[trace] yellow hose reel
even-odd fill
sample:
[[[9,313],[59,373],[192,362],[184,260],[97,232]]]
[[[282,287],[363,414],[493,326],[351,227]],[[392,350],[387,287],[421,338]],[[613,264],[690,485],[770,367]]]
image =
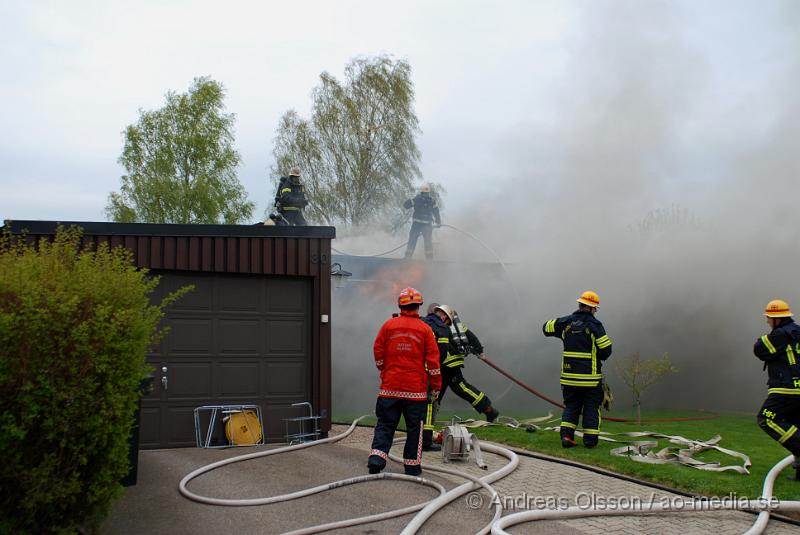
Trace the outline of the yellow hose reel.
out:
[[[225,431],[229,444],[234,445],[251,445],[260,443],[262,438],[262,429],[255,411],[244,411],[234,412],[228,415],[225,420]]]

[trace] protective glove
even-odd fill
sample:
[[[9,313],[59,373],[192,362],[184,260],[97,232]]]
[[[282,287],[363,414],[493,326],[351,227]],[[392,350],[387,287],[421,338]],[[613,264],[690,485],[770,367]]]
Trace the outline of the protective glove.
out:
[[[477,355],[477,358],[483,361],[485,361],[487,357],[486,357],[485,353],[481,353]]]
[[[428,401],[432,402],[436,402],[438,399],[440,391],[436,390],[431,390],[429,393],[428,397]]]
[[[602,384],[603,394],[603,399],[601,403],[601,406],[604,410],[609,411],[614,399],[613,393],[607,383],[603,382]]]

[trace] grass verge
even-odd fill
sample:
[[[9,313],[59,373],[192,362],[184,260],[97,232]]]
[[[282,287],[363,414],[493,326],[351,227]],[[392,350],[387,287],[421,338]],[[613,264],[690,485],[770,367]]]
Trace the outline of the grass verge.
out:
[[[732,493],[739,497],[755,498],[760,496],[765,476],[772,466],[787,455],[787,451],[764,433],[756,424],[754,416],[724,414],[712,420],[681,422],[661,422],[639,425],[627,423],[603,422],[602,431],[610,432],[649,431],[705,441],[718,434],[723,438],[719,446],[744,453],[749,456],[752,463],[749,476],[731,472],[711,472],[674,464],[653,465],[610,455],[609,450],[625,444],[601,441],[598,447],[590,450],[580,446],[568,450],[561,447],[558,433],[553,431],[540,431],[533,433],[504,426],[495,426],[473,429],[478,438],[599,467],[694,494],[709,496],[727,496]],[[787,469],[777,478],[774,495],[783,500],[800,500],[800,483],[785,479],[791,473]],[[712,451],[699,454],[694,457],[704,461],[718,461],[725,465],[742,463],[740,459]],[[646,415],[651,418],[665,418],[689,416],[685,413],[660,412]],[[343,415],[333,418],[337,422],[351,422],[354,418]],[[452,414],[440,414],[439,421],[442,425],[450,419]],[[375,425],[374,415],[360,422],[365,425]],[[658,449],[672,445],[665,439],[660,439]],[[530,418],[531,415],[511,415],[518,419]],[[557,421],[546,425],[559,425]]]

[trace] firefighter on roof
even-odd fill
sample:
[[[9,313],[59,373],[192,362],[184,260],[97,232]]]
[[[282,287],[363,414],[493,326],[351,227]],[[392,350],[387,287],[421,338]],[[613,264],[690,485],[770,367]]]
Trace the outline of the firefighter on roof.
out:
[[[585,291],[577,300],[579,307],[573,314],[547,321],[543,326],[544,335],[561,338],[563,343],[562,370],[560,380],[565,407],[560,426],[560,434],[563,447],[568,448],[576,445],[574,435],[582,412],[583,418],[583,442],[586,447],[593,448],[598,444],[601,417],[600,408],[604,395],[603,386],[602,363],[612,354],[612,342],[606,334],[603,325],[594,315],[600,303],[599,296],[594,291]]]
[[[303,214],[303,210],[308,204],[305,194],[305,189],[300,179],[300,171],[299,167],[293,167],[290,172],[288,177],[281,177],[276,194],[274,204],[280,218],[291,225],[302,226],[308,225]]]
[[[438,349],[432,330],[419,318],[418,309],[423,302],[422,293],[409,287],[401,291],[398,298],[400,314],[386,321],[380,329],[375,341],[373,350],[376,367],[380,370],[381,385],[375,411],[378,420],[375,427],[372,448],[368,461],[369,474],[378,473],[385,467],[392,442],[401,414],[405,421],[407,434],[403,455],[405,473],[414,476],[421,475],[422,428],[426,410],[429,385],[436,396],[441,388],[441,380]]]
[[[797,361],[800,351],[800,326],[794,322],[789,305],[783,300],[772,300],[765,309],[764,314],[771,331],[757,339],[754,346],[754,355],[764,362],[764,367],[768,372],[768,395],[761,408],[757,417],[758,425],[769,435],[795,456],[793,467],[800,470],[800,434],[797,429],[800,424],[800,366]]]
[[[481,359],[485,358],[484,349],[477,336],[462,323],[456,311],[447,305],[439,305],[433,310],[450,330],[447,354],[442,362],[442,388],[437,400],[440,403],[448,387],[453,390],[455,394],[471,404],[477,412],[486,416],[487,421],[492,422],[499,416],[500,412],[493,407],[489,398],[484,392],[467,382],[463,376],[461,369],[464,367],[465,357],[471,353],[476,355]]]
[[[430,261],[433,257],[432,230],[434,222],[438,228],[441,224],[439,209],[435,199],[432,195],[430,185],[426,183],[421,186],[419,192],[414,198],[405,201],[404,206],[407,210],[413,207],[412,224],[410,230],[405,258],[412,258],[419,236],[422,235],[424,242],[425,257]]]

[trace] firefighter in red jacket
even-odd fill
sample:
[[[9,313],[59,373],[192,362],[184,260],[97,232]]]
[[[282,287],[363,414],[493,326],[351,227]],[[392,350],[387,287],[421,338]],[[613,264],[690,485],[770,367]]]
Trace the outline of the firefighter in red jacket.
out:
[[[388,455],[401,414],[405,420],[407,435],[403,456],[405,473],[414,476],[421,475],[422,428],[427,406],[429,381],[431,386],[431,396],[435,399],[441,387],[439,352],[434,334],[428,325],[421,320],[418,312],[423,300],[422,294],[409,286],[400,292],[398,300],[400,314],[386,321],[382,326],[375,340],[373,349],[376,367],[380,370],[381,383],[375,410],[377,420],[368,464],[369,474],[379,473],[386,465]]]

